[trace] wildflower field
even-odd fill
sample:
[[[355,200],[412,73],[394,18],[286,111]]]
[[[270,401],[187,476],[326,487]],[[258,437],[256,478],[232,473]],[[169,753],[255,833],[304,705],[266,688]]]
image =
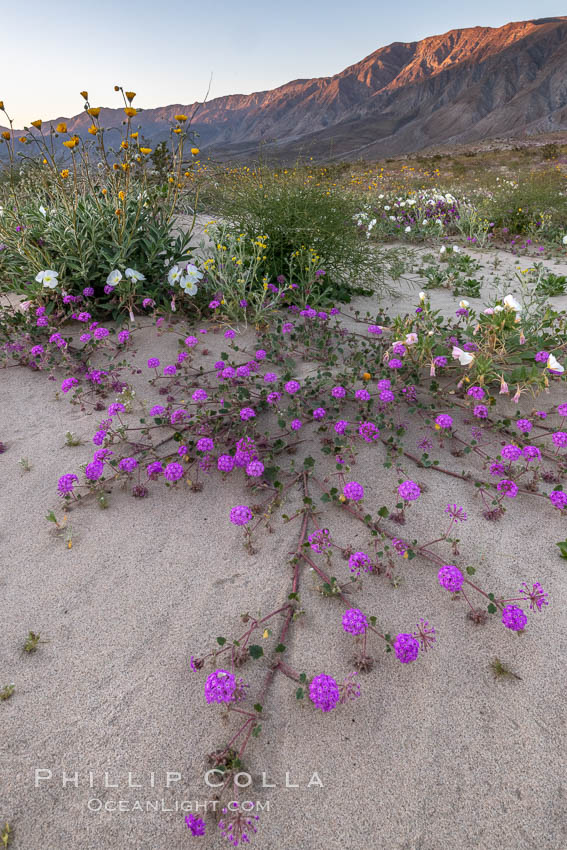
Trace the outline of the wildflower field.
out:
[[[153,148],[138,131],[136,93],[115,88],[125,107],[122,126],[107,129],[86,91],[80,93],[91,124],[83,137],[37,120],[21,135],[6,129],[0,145],[0,411],[2,639],[0,643],[0,717],[3,733],[0,840],[13,848],[165,848],[231,846],[432,850],[564,848],[564,615],[567,544],[567,149],[556,142],[512,152],[467,152],[374,163],[221,164],[202,155],[188,115],[171,114],[170,143]],[[0,103],[4,125],[11,127],[9,104]]]

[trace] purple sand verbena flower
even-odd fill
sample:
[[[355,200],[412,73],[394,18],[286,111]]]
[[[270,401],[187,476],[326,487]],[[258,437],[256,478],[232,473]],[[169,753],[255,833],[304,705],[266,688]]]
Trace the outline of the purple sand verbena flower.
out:
[[[318,529],[307,537],[312,549],[319,554],[329,548],[331,544],[330,537],[330,533],[329,529]]]
[[[485,397],[485,392],[483,388],[479,386],[470,386],[467,391],[467,395],[477,400],[481,401]]]
[[[263,475],[264,469],[264,465],[261,461],[257,460],[253,460],[247,465],[246,470],[246,474],[252,477],[259,477]]]
[[[455,565],[445,565],[438,571],[438,580],[441,586],[453,593],[461,590],[464,580],[463,574],[461,572]]]
[[[372,568],[371,562],[368,556],[363,552],[355,552],[350,556],[348,561],[350,570],[358,577],[360,576],[363,569],[367,572],[371,572]]]
[[[64,496],[73,492],[74,482],[78,481],[78,477],[74,474],[65,474],[59,478],[58,485],[58,489],[60,493]]]
[[[543,605],[547,606],[549,604],[547,600],[548,593],[544,592],[542,585],[538,582],[533,583],[531,590],[530,589],[526,582],[523,582],[519,592],[530,600],[530,610],[536,610],[540,611]]]
[[[503,479],[497,483],[497,490],[504,493],[508,498],[515,498],[518,492],[518,486],[511,480],[507,479]]]
[[[230,472],[234,467],[234,457],[227,455],[222,455],[218,457],[217,465],[218,469],[223,472]]]
[[[523,610],[519,607],[514,605],[507,605],[502,612],[502,623],[508,628],[514,631],[522,631],[527,623],[527,617]]]
[[[429,625],[428,621],[421,617],[416,626],[416,630],[413,634],[414,638],[419,641],[422,651],[425,652],[436,642],[435,632],[435,628]]]
[[[419,649],[419,642],[414,638],[412,634],[402,633],[398,634],[394,642],[394,649],[396,656],[400,661],[402,663],[409,663],[413,661],[418,657]]]
[[[184,472],[184,468],[180,463],[176,462],[171,462],[165,467],[164,472],[164,476],[168,481],[175,482],[179,480],[183,477]]]
[[[205,695],[207,703],[229,703],[233,701],[234,695],[236,688],[236,682],[233,674],[223,669],[218,669],[212,673],[208,677],[205,684]]]
[[[121,471],[132,472],[139,465],[136,459],[131,457],[127,457],[120,460],[118,466]]]
[[[205,835],[206,827],[205,823],[203,820],[192,814],[190,814],[185,817],[185,821],[193,836],[200,836]]]
[[[320,674],[312,679],[309,686],[309,695],[316,708],[321,709],[324,713],[334,709],[339,701],[340,697],[338,685],[335,679],[330,676],[324,674]]]
[[[454,520],[463,522],[467,520],[467,515],[463,508],[459,507],[455,504],[448,504],[445,510],[445,513],[449,514]]]
[[[522,450],[517,446],[513,444],[509,444],[504,446],[501,450],[501,456],[506,460],[511,461],[515,461],[519,459],[522,455]]]
[[[450,429],[453,424],[453,420],[451,416],[447,414],[441,414],[436,417],[435,423],[438,427],[442,429]]]
[[[239,505],[232,508],[230,514],[230,519],[233,524],[243,526],[247,524],[252,518],[252,510],[247,506]]]
[[[567,506],[567,494],[560,490],[556,490],[551,492],[549,497],[554,507],[560,510],[564,510]]]
[[[420,488],[415,482],[408,480],[401,484],[398,488],[398,495],[406,501],[414,501],[418,499],[421,494]]]
[[[368,622],[366,617],[360,609],[352,608],[345,611],[342,620],[343,630],[354,635],[360,635],[365,633],[368,627]]]
[[[353,481],[344,485],[343,492],[344,496],[348,499],[355,501],[360,501],[364,496],[364,488],[359,482]]]

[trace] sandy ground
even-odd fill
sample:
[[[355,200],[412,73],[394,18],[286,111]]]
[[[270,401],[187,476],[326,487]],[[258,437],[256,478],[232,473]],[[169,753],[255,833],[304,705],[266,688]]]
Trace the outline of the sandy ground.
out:
[[[91,437],[102,414],[83,414],[65,398],[55,401],[55,387],[44,376],[13,367],[0,372],[0,438],[9,448],[0,458],[0,597],[1,601],[0,687],[14,681],[15,695],[0,704],[0,818],[14,829],[13,847],[29,850],[175,850],[196,843],[213,848],[228,846],[209,822],[207,838],[191,838],[179,807],[214,800],[204,781],[205,754],[225,743],[235,727],[222,722],[219,709],[204,703],[205,672],[190,672],[188,659],[211,649],[216,635],[237,636],[239,613],[271,610],[286,601],[291,575],[287,554],[295,547],[299,525],[275,523],[276,534],[259,536],[255,556],[245,553],[240,532],[227,521],[231,506],[249,499],[240,478],[210,481],[200,493],[154,486],[145,500],[115,490],[107,510],[85,505],[69,514],[75,540],[72,549],[50,534],[45,515],[51,508],[62,514],[55,490],[57,479],[92,457]],[[565,566],[554,543],[567,537],[565,519],[541,498],[521,496],[498,525],[485,521],[472,485],[408,465],[407,472],[428,489],[400,532],[405,539],[435,537],[448,502],[464,505],[470,519],[460,527],[461,565],[475,564],[478,583],[506,596],[516,596],[520,582],[540,580],[549,593],[550,607],[531,618],[524,635],[511,634],[494,618],[482,628],[465,619],[465,603],[455,603],[437,584],[435,567],[421,558],[400,562],[398,588],[382,576],[367,577],[357,603],[390,633],[411,630],[421,616],[437,629],[437,646],[412,665],[401,665],[374,643],[375,670],[360,677],[362,697],[326,715],[296,701],[294,683],[278,673],[265,703],[262,734],[250,745],[245,764],[255,779],[245,798],[267,804],[252,844],[260,850],[338,850],[343,848],[385,850],[563,850],[567,846],[565,767]],[[305,614],[286,641],[288,663],[311,676],[322,671],[341,678],[351,670],[352,644],[341,628],[342,604],[317,594],[312,577],[303,569],[300,587]],[[383,468],[383,446],[361,451],[353,476],[364,484],[369,511],[393,502],[397,473]],[[151,353],[172,363],[177,335],[141,330],[135,361],[140,368]],[[364,549],[369,539],[338,510],[329,508],[322,519],[339,542]],[[264,661],[249,663],[240,671],[254,693],[267,667]],[[493,680],[489,664],[496,655],[522,678]],[[29,629],[47,640],[29,656],[21,648]],[[433,305],[454,310],[454,298],[442,290],[430,291]],[[134,375],[138,397],[157,404],[158,394]],[[282,510],[291,516],[302,496],[294,489]],[[64,445],[68,429],[86,441],[73,449]],[[450,459],[456,469],[481,467],[475,461]],[[345,579],[348,565],[335,559],[332,573]],[[408,309],[407,295],[393,302],[394,309]],[[32,469],[25,473],[17,462],[28,457]],[[213,353],[222,350],[221,340],[211,336]],[[261,773],[276,787],[262,788]],[[316,772],[323,787],[308,784]],[[130,811],[137,800],[145,811]],[[420,436],[410,430],[409,445]]]

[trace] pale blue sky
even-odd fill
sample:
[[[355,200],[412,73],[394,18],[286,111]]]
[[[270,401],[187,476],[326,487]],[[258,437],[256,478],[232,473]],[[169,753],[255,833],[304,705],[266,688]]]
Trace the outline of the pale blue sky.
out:
[[[339,3],[334,0],[241,0],[189,3],[178,0],[136,0],[91,0],[28,0],[24,3],[3,4],[0,50],[0,95],[19,128],[35,119],[75,115],[83,109],[79,90],[88,89],[92,105],[117,106],[121,104],[113,90],[115,83],[137,92],[136,106],[147,107],[203,100],[211,73],[213,77],[210,97],[269,89],[294,79],[332,75],[392,41],[412,41],[460,27],[502,25],[508,22],[566,13],[557,0],[481,0],[461,7],[452,0],[388,2],[381,0],[353,0]]]

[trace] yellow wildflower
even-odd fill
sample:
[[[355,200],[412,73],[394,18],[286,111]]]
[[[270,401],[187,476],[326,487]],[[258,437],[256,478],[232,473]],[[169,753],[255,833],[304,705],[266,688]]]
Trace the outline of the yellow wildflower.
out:
[[[92,135],[96,135],[99,131],[99,128],[94,125],[91,125],[88,129],[88,133]]]
[[[67,124],[64,122],[60,122],[56,127],[56,132],[59,133],[66,133],[67,131]]]
[[[79,137],[75,135],[72,138],[63,142],[63,145],[68,148],[71,149],[75,148],[79,142]]]
[[[182,128],[177,127],[173,129],[173,132],[176,134],[180,134],[182,132],[181,129]]]
[[[125,140],[124,139],[121,143],[121,148],[123,149],[127,149],[128,147],[129,146],[127,141]]]
[[[23,144],[27,143],[27,137],[23,136],[19,138],[19,142]]]
[[[37,120],[33,121],[32,120],[31,125],[34,127],[38,129],[41,129],[42,124],[42,120],[40,119]]]
[[[101,109],[100,107],[92,107],[87,110],[87,114],[95,118],[99,116]]]
[[[2,137],[2,138],[6,140],[10,140],[11,136],[9,131],[5,131],[1,133]]]
[[[124,201],[125,197],[125,194],[122,190],[118,192],[118,198],[122,201]]]
[[[367,372],[365,372],[364,374],[363,372],[362,379],[365,381],[369,381],[371,378],[371,374]]]
[[[63,169],[61,172],[61,177],[65,179],[66,178],[69,176],[69,170],[67,169]]]
[[[136,94],[137,93],[133,92],[126,91],[125,94],[127,98],[130,102],[135,98]]]
[[[144,147],[140,147],[140,152],[147,155],[152,153],[152,149],[150,148]]]
[[[4,102],[2,101],[0,101],[0,110],[4,110]]]
[[[130,118],[134,117],[137,113],[136,109],[132,107],[126,107],[124,110],[126,115]]]
[[[183,123],[188,120],[188,116],[183,114],[178,114],[174,116],[175,120],[181,123]]]
[[[138,131],[137,131],[130,133],[131,138],[136,139],[137,139],[139,134]]]
[[[86,100],[88,100],[88,92],[86,91],[81,91],[80,93],[82,97]]]
[[[196,156],[197,155],[200,153],[200,149],[196,147],[192,147],[191,150],[192,155]]]

